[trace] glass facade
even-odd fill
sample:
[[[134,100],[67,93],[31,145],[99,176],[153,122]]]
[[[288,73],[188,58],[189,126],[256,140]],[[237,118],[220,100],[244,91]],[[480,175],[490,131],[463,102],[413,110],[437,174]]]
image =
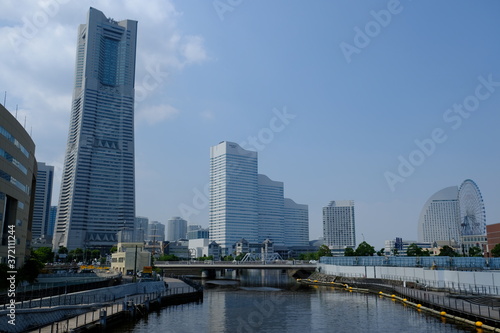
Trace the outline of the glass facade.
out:
[[[52,235],[53,231],[50,228],[50,212],[53,182],[54,167],[47,165],[44,163],[39,162],[38,164],[37,179],[35,197],[35,202],[33,211],[32,234],[33,239],[39,238],[45,235]]]
[[[117,241],[116,233],[123,228],[134,228],[135,215],[134,128],[134,83],[137,21],[126,20],[118,22],[107,18],[98,10],[90,8],[87,23],[79,26],[76,64],[75,85],[67,147],[63,172],[59,205],[54,238],[54,249],[65,245],[68,249],[110,247]]]

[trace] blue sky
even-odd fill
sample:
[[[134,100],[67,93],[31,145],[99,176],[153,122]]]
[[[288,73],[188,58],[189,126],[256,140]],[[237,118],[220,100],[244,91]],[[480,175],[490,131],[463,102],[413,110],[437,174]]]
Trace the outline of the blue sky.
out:
[[[488,224],[500,223],[499,132],[500,114],[499,3],[494,1],[297,1],[159,1],[92,1],[47,0],[43,1],[3,1],[0,7],[0,91],[7,91],[7,107],[13,112],[19,106],[18,117],[32,133],[38,160],[56,166],[55,200],[58,195],[67,134],[73,84],[77,24],[84,23],[89,5],[116,19],[134,19],[139,21],[136,73],[136,213],[164,223],[172,216],[185,216],[190,223],[208,226],[208,200],[203,193],[209,180],[209,147],[225,140],[240,143],[254,141],[259,154],[259,172],[285,184],[285,196],[309,206],[311,240],[322,235],[322,207],[332,200],[355,200],[357,241],[365,240],[379,249],[387,239],[398,237],[416,241],[419,211],[430,196],[442,188],[460,184],[469,177],[478,184],[484,199]],[[413,164],[410,170],[400,167],[401,159]],[[276,121],[277,114],[286,115],[283,124]]]

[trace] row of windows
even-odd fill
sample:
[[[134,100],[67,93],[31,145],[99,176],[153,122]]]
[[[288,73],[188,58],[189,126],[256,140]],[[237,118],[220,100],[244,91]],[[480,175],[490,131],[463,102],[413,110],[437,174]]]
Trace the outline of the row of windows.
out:
[[[30,187],[26,185],[25,185],[7,173],[2,170],[0,170],[0,178],[1,178],[11,183],[20,189],[24,192],[28,194],[30,194]]]
[[[20,170],[26,175],[27,175],[27,168],[23,165],[10,154],[4,150],[0,148],[0,156],[4,157],[6,159],[10,162]]]
[[[0,134],[2,135],[15,145],[18,149],[19,148],[22,153],[28,158],[29,158],[29,153],[27,149],[12,135],[2,126],[0,126]]]

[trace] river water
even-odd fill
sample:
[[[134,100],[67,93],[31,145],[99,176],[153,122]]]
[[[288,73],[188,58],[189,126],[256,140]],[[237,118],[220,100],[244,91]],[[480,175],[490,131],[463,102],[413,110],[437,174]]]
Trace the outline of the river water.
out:
[[[243,277],[239,283],[228,281],[214,281],[218,286],[207,284],[202,302],[166,307],[134,323],[127,323],[112,332],[148,333],[159,332],[186,333],[197,332],[229,332],[233,333],[246,332],[375,332],[409,332],[414,333],[443,332],[478,332],[475,328],[465,327],[427,314],[396,301],[373,294],[365,294],[324,287],[300,288],[296,285],[290,284],[288,278],[276,279],[281,272],[258,275],[249,280]]]

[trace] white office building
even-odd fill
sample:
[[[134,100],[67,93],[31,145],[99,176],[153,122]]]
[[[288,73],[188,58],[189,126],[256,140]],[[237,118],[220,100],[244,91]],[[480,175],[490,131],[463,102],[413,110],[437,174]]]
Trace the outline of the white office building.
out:
[[[222,249],[223,255],[230,254],[232,246],[243,237],[252,243],[258,243],[258,204],[257,199],[258,191],[257,152],[245,150],[235,143],[225,141],[211,148],[210,157],[210,196],[209,229],[210,240],[216,242]]]
[[[266,239],[270,239],[275,245],[285,245],[284,230],[284,225],[285,221],[284,216],[284,205],[283,182],[275,181],[264,175],[260,174],[258,176],[258,243],[263,243]]]
[[[418,226],[418,236],[419,242],[430,242],[430,243],[443,241],[454,242],[459,242],[461,230],[460,221],[460,213],[458,195],[458,186],[451,186],[438,191],[429,198],[421,210]]]
[[[326,245],[335,250],[341,250],[347,247],[355,248],[356,244],[355,235],[355,224],[354,201],[350,200],[346,200],[342,201],[332,201],[325,207],[323,207],[323,227],[324,241]]]

